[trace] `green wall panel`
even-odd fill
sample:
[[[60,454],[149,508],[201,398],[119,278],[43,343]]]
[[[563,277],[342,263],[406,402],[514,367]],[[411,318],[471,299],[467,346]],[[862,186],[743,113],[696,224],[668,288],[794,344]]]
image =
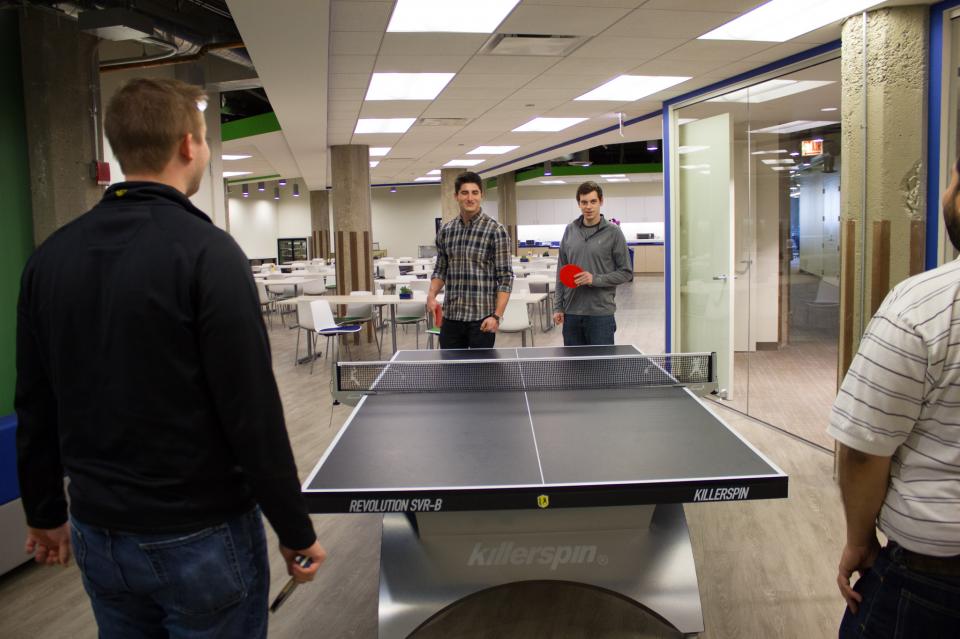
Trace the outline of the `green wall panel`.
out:
[[[19,280],[22,268],[33,249],[32,215],[23,98],[18,12],[0,10],[0,192],[2,196],[0,203],[0,416],[12,413],[15,382],[15,357],[16,303],[19,291]]]

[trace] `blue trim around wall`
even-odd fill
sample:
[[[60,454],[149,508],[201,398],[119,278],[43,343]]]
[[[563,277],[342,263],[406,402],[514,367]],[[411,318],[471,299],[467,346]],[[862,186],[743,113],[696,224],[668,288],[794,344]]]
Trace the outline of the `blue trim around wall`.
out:
[[[661,113],[663,130],[662,137],[664,200],[665,292],[665,352],[671,352],[672,334],[672,313],[671,300],[672,284],[671,257],[674,240],[672,235],[670,197],[670,153],[671,143],[670,138],[669,113],[672,105],[697,97],[778,69],[840,48],[841,44],[840,40],[836,40],[779,60],[744,73],[670,99],[664,102]],[[960,0],[955,1],[960,5]]]
[[[960,5],[960,0],[947,0],[931,6],[930,12],[928,61],[927,154],[927,189],[925,243],[925,268],[928,270],[937,267],[940,205],[940,173],[941,102],[943,89],[941,82],[943,57],[943,25],[945,12]]]

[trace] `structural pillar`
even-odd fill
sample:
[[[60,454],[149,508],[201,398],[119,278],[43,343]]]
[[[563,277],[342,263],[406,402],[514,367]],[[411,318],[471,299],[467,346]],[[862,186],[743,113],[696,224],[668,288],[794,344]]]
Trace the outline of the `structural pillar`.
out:
[[[441,172],[440,194],[441,200],[441,209],[442,223],[445,223],[455,218],[459,215],[459,208],[456,198],[455,180],[465,170],[461,168],[443,168]]]
[[[845,20],[842,32],[842,99],[841,226],[840,249],[841,257],[839,379],[846,373],[867,323],[891,288],[907,277],[924,269],[924,214],[927,195],[924,188],[924,112],[922,108],[927,90],[928,6],[895,6],[866,13]]]
[[[75,21],[61,19],[46,12],[25,8],[20,10],[20,33],[24,99],[30,175],[34,241],[38,245],[58,228],[78,217],[98,202],[104,190],[91,175],[93,162],[100,158],[98,139],[100,91],[96,37],[80,32]]]
[[[326,190],[310,191],[311,230],[312,242],[312,253],[314,257],[318,257],[326,260],[330,257],[331,249],[330,204],[330,192]]]
[[[498,210],[500,222],[506,229],[511,241],[511,250],[514,255],[518,255],[517,234],[517,201],[515,172],[511,171],[497,176],[497,183]]]

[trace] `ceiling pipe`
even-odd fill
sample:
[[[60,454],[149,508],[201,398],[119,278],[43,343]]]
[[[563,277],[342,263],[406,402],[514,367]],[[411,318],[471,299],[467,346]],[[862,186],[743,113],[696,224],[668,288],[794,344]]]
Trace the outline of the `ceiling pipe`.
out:
[[[244,42],[231,42],[229,43],[221,43],[207,44],[200,46],[192,45],[196,51],[182,55],[151,56],[149,59],[137,58],[103,62],[100,66],[101,73],[131,69],[150,68],[193,62],[199,60],[209,53],[214,54],[221,51],[245,47]],[[247,62],[244,66],[252,67],[252,63]],[[242,60],[242,56],[237,56]],[[232,58],[227,58],[233,62]]]

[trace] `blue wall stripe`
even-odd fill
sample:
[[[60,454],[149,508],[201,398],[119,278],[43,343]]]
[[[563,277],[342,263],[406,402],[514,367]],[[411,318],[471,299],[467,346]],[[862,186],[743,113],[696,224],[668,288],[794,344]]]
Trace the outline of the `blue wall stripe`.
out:
[[[942,88],[941,83],[943,55],[943,22],[945,12],[959,5],[960,0],[948,0],[931,6],[928,69],[928,99],[927,120],[928,124],[927,147],[927,201],[925,237],[925,268],[928,270],[937,266],[940,205],[940,185],[939,180],[941,161],[940,152]]]

